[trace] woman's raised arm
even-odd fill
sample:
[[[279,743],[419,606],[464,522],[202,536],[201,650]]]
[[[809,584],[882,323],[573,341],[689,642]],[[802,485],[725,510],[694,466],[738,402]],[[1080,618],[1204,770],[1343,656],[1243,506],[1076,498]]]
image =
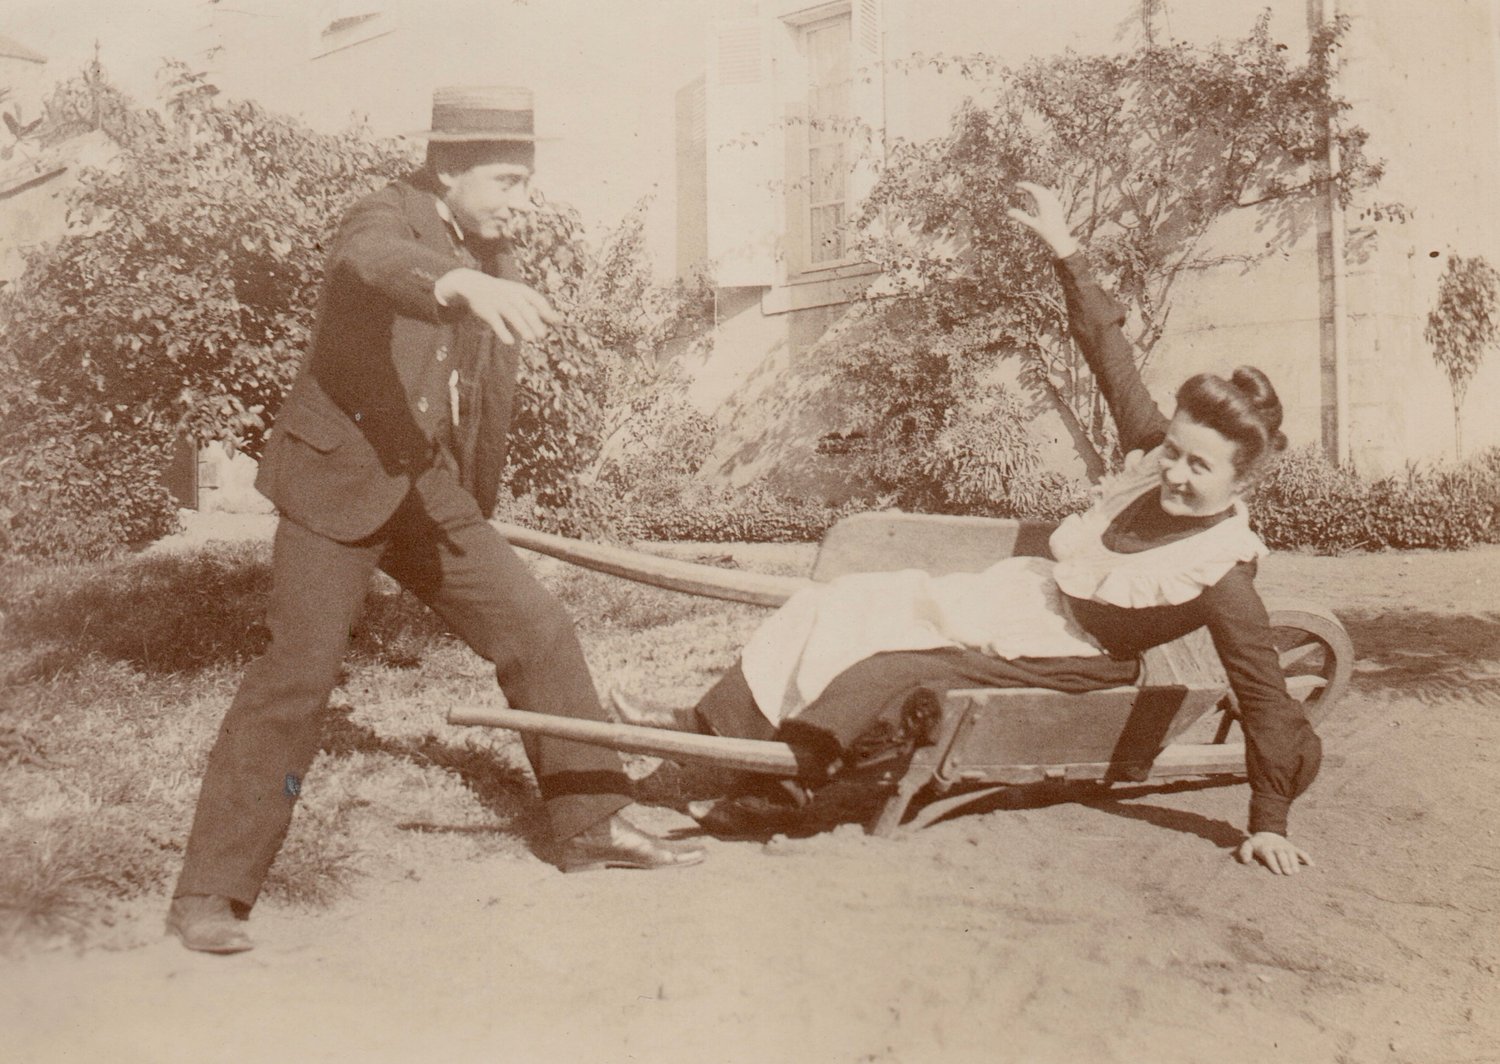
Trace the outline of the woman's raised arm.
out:
[[[1052,249],[1067,305],[1070,331],[1094,374],[1118,428],[1124,451],[1148,450],[1162,441],[1168,422],[1145,387],[1134,360],[1133,347],[1122,330],[1126,308],[1105,291],[1093,277],[1086,258],[1069,226],[1061,203],[1054,191],[1028,181],[1017,184],[1032,197],[1034,214],[1015,208],[1008,210],[1009,217],[1037,233]]]

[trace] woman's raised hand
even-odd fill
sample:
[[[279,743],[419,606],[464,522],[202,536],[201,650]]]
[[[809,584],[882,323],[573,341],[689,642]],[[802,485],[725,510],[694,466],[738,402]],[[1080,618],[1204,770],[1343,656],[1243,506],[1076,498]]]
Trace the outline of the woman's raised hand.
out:
[[[1017,186],[1030,195],[1034,206],[1034,214],[1018,208],[1010,208],[1007,213],[1012,219],[1030,228],[1048,243],[1056,257],[1060,259],[1067,258],[1078,251],[1079,246],[1070,229],[1060,200],[1053,190],[1031,182],[1018,182]]]

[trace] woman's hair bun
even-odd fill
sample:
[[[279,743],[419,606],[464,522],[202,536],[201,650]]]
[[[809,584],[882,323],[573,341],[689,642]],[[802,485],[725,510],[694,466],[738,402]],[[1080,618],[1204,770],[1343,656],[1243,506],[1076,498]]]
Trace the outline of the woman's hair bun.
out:
[[[1178,409],[1198,423],[1214,429],[1236,444],[1235,466],[1242,474],[1255,466],[1266,454],[1279,452],[1287,446],[1287,439],[1280,429],[1283,418],[1283,410],[1275,389],[1264,373],[1255,367],[1240,366],[1226,379],[1210,373],[1200,373],[1186,380],[1177,392]]]
[[[1275,389],[1264,372],[1253,366],[1243,365],[1234,369],[1229,381],[1244,397],[1254,415],[1264,425],[1268,451],[1279,452],[1287,446],[1287,439],[1280,429],[1283,419],[1283,409]]]

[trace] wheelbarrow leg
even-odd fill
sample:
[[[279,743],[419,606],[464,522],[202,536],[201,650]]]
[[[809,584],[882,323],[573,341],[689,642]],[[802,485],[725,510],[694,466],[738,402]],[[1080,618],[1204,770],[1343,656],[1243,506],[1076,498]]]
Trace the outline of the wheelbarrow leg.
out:
[[[968,700],[944,696],[942,717],[933,742],[917,749],[894,794],[887,800],[870,831],[875,836],[888,837],[898,833],[907,810],[917,793],[934,780],[956,737],[961,726],[969,717],[971,706]]]
[[[935,746],[926,746],[917,751],[893,794],[885,802],[869,834],[886,838],[898,832],[905,814],[915,795],[933,779],[941,760]]]

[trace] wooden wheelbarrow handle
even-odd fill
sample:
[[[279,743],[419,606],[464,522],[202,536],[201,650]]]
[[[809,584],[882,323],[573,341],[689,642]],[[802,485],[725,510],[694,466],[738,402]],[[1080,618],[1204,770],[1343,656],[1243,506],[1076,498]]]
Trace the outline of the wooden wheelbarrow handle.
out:
[[[472,707],[454,707],[447,715],[450,724],[492,726],[608,747],[618,750],[649,754],[681,761],[697,761],[721,767],[784,777],[799,777],[802,771],[795,748],[787,743],[686,733],[618,723],[601,722],[506,708]]]
[[[770,607],[778,606],[798,590],[812,582],[802,578],[726,569],[659,556],[625,548],[603,545],[537,531],[496,520],[493,525],[512,545],[560,559],[569,563],[657,587],[701,596]]]
[[[796,750],[786,743],[683,733],[624,724],[592,721],[519,710],[482,707],[456,707],[447,714],[451,724],[493,726],[635,752],[790,778],[802,775]],[[813,582],[802,578],[724,569],[537,531],[503,521],[493,521],[493,526],[513,545],[579,566],[668,590],[767,607],[778,606],[798,590]]]

